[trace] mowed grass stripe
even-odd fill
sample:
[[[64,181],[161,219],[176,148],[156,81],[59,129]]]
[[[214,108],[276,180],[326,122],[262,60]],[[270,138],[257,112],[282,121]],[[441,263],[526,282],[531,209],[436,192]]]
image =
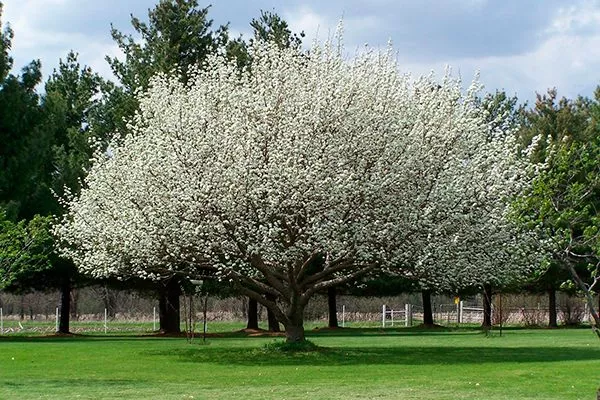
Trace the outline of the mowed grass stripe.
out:
[[[574,399],[593,398],[600,383],[600,344],[589,330],[507,330],[501,338],[496,333],[490,338],[474,330],[431,332],[398,329],[385,331],[369,330],[310,333],[309,339],[321,347],[319,352],[290,354],[265,349],[265,344],[282,339],[245,337],[210,338],[207,345],[198,339],[190,345],[183,338],[122,337],[0,338],[0,399],[241,399],[346,399],[351,398],[380,399]]]

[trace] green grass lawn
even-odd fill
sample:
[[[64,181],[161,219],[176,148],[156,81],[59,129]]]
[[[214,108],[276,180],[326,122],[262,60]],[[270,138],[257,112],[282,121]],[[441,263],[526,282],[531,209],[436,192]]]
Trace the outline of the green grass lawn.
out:
[[[309,332],[309,339],[324,349],[318,352],[289,354],[266,349],[265,345],[281,339],[258,337],[241,337],[239,333],[209,338],[207,345],[198,339],[190,345],[182,338],[96,336],[37,338],[17,336],[0,338],[0,399],[594,399],[600,382],[600,341],[588,330],[508,330],[501,336],[487,337],[476,330],[436,331],[427,332],[414,329],[347,329],[336,331]]]

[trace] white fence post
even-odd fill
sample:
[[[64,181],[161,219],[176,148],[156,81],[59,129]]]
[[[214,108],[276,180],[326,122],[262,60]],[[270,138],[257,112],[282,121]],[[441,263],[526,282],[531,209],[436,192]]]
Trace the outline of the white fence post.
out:
[[[458,305],[458,324],[463,323],[463,309],[464,305],[463,301],[460,301]]]
[[[59,330],[59,309],[57,306],[55,316],[55,329],[57,333]]]
[[[0,334],[4,335],[3,320],[3,310],[0,306]]]
[[[345,305],[343,305],[342,308],[342,327],[345,327]]]
[[[382,327],[385,328],[386,320],[386,307],[385,303],[382,307]]]
[[[104,320],[104,333],[107,334],[107,310],[105,307]]]

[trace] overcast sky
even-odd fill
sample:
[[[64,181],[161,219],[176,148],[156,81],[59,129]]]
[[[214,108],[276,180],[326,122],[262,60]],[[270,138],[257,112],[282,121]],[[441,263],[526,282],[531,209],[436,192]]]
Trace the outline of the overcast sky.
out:
[[[589,96],[600,82],[600,0],[368,0],[303,0],[299,1],[257,0],[214,0],[209,14],[216,25],[230,23],[231,31],[250,34],[249,21],[263,10],[273,10],[285,18],[295,32],[305,31],[307,43],[316,36],[326,38],[335,28],[339,20],[343,17],[345,34],[344,40],[349,55],[364,44],[380,47],[392,40],[404,71],[420,74],[433,70],[441,74],[447,64],[466,81],[470,81],[475,71],[479,70],[487,91],[503,89],[523,100],[532,100],[535,93],[556,86],[560,95],[571,97],[581,94]],[[15,34],[11,53],[15,61],[15,69],[19,69],[33,59],[41,58],[44,74],[48,75],[71,48],[79,53],[81,61],[107,77],[110,72],[104,55],[118,55],[118,50],[109,35],[111,22],[121,31],[131,33],[130,13],[145,20],[148,9],[153,7],[159,0],[4,0],[3,24],[9,22]]]

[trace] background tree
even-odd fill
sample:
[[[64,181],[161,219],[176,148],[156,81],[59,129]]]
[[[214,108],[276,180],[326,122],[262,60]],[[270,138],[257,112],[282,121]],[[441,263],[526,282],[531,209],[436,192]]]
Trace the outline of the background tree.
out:
[[[42,192],[44,201],[28,210],[43,214],[60,216],[64,210],[55,195],[64,196],[66,191],[69,195],[79,194],[82,180],[88,167],[92,151],[90,144],[90,125],[89,114],[96,105],[101,79],[87,67],[81,67],[74,52],[70,52],[65,60],[60,60],[58,69],[54,71],[45,85],[45,93],[41,99],[39,124],[36,129],[42,139],[39,148],[35,183],[38,192]],[[34,263],[28,273],[22,273],[19,279],[14,281],[6,289],[21,292],[31,290],[45,290],[57,288],[61,291],[59,333],[69,333],[69,320],[71,312],[71,293],[73,285],[80,279],[72,262],[52,254],[49,258],[51,268],[39,269]]]
[[[22,281],[24,277],[28,278],[32,271],[43,273],[51,268],[50,259],[53,249],[53,239],[49,232],[50,218],[37,216],[29,221],[22,220],[16,223],[6,218],[5,212],[0,212],[0,290],[17,285]]]
[[[600,242],[598,213],[600,192],[600,134],[598,130],[600,118],[600,90],[596,90],[596,99],[590,105],[590,117],[585,125],[567,125],[571,130],[562,130],[555,134],[556,140],[549,140],[544,154],[545,160],[542,171],[525,196],[516,205],[517,213],[523,224],[537,234],[542,247],[546,252],[546,265],[560,265],[568,271],[574,283],[584,294],[595,323],[594,330],[600,338],[600,321],[592,296],[597,285],[600,266]],[[589,282],[577,269],[577,265],[586,265],[590,278]]]
[[[11,75],[8,71],[13,64],[8,52],[13,34],[10,29],[5,29],[2,34],[2,64],[0,92],[0,204],[4,205],[7,217],[12,221],[23,220],[14,226],[28,227],[33,223],[37,229],[48,228],[48,223],[42,224],[36,215],[49,215],[55,213],[60,209],[51,192],[53,177],[55,173],[55,160],[52,148],[60,138],[55,135],[56,129],[53,124],[58,121],[54,118],[50,118],[51,113],[42,103],[40,97],[36,92],[36,87],[41,81],[40,61],[34,61],[24,68],[20,76]],[[10,274],[11,279],[2,287],[6,290],[21,292],[33,289],[45,289],[63,287],[65,267],[65,262],[50,254],[47,260],[49,264],[35,262],[19,263],[19,274]],[[69,290],[62,297],[61,307],[63,311],[60,327],[60,332],[68,332]],[[70,271],[76,271],[71,265]]]
[[[523,146],[529,145],[535,139],[537,148],[531,153],[531,160],[541,166],[547,163],[552,163],[553,152],[560,147],[562,143],[575,142],[579,143],[591,140],[597,134],[593,131],[591,122],[592,102],[588,99],[580,97],[574,100],[564,98],[558,99],[556,89],[550,89],[544,94],[538,94],[535,105],[531,110],[527,110],[522,113],[521,128],[518,133],[521,142]],[[556,294],[561,286],[571,275],[566,266],[562,257],[551,256],[546,260],[544,269],[535,272],[527,286],[529,290],[546,292],[548,296],[549,319],[548,323],[550,327],[557,327]],[[580,276],[585,276],[585,263],[575,263],[574,267]],[[522,202],[521,206],[527,204],[532,207],[538,207],[533,199],[532,202]],[[533,214],[538,212],[533,209],[529,211]],[[558,195],[558,193],[553,194],[545,193],[550,196]],[[548,169],[544,174],[552,174]],[[555,186],[554,190],[563,190]],[[540,185],[539,181],[533,186]],[[542,201],[538,196],[537,201]],[[550,223],[550,219],[544,222]]]
[[[49,193],[43,183],[38,185],[39,181],[43,182],[42,164],[44,160],[45,144],[46,139],[39,127],[41,116],[39,104],[39,97],[35,90],[41,79],[40,60],[33,61],[22,69],[20,76],[10,73],[13,63],[9,53],[14,34],[10,27],[3,29],[0,20],[0,203],[6,210],[7,217],[14,220],[29,219],[44,208],[49,197]],[[2,15],[2,3],[0,3],[0,19]]]

